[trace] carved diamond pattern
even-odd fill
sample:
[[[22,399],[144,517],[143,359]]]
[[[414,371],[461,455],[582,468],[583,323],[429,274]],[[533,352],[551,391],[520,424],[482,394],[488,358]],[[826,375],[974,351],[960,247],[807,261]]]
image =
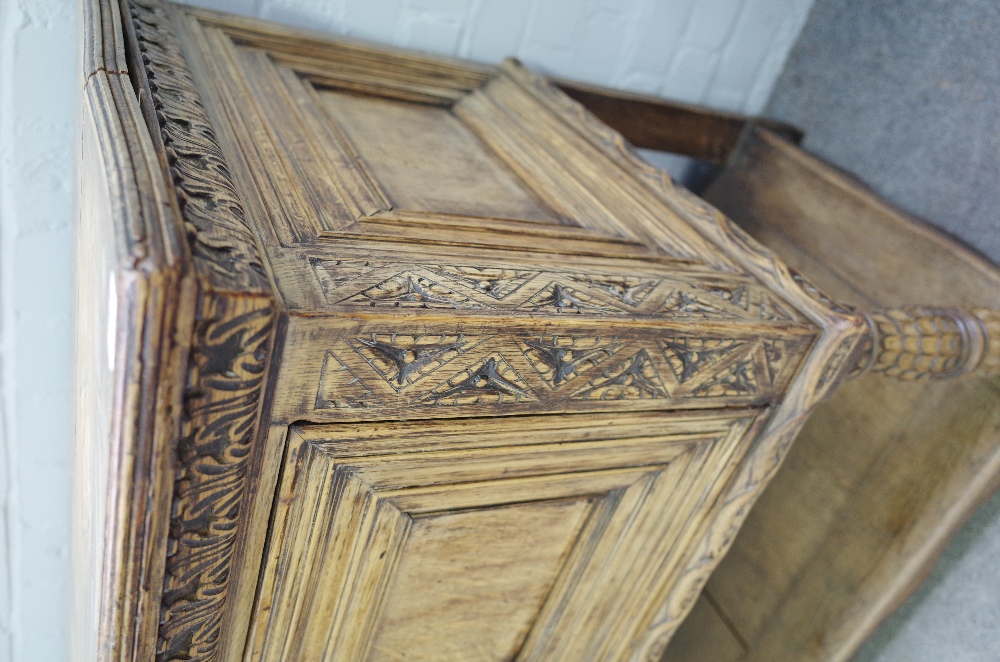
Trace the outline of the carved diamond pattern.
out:
[[[741,317],[740,313],[731,309],[728,302],[707,292],[698,292],[678,289],[671,292],[657,312],[668,314],[669,317],[711,319],[737,319]]]
[[[439,265],[432,265],[427,267],[430,271],[449,278],[471,288],[477,292],[491,297],[497,300],[502,300],[515,293],[525,284],[539,274],[539,272],[513,269]]]
[[[729,397],[755,394],[758,390],[758,384],[754,366],[754,362],[752,356],[748,356],[735,363],[728,369],[710,379],[691,391],[691,395],[698,398],[717,397]]]
[[[573,280],[596,288],[609,294],[617,300],[631,307],[637,307],[642,303],[661,281],[657,279],[623,276],[602,276],[590,275],[588,276],[574,276]]]
[[[554,281],[529,299],[521,308],[558,313],[587,313],[605,314],[605,305],[597,299],[574,288],[568,287],[558,282]]]
[[[584,403],[665,399],[724,399],[723,405],[766,402],[771,393],[782,391],[807,347],[806,338],[708,338],[673,336],[654,340],[615,336],[557,335],[527,336],[509,332],[496,335],[411,335],[384,333],[343,337],[322,356],[322,367],[317,372],[317,394],[313,411],[368,408],[375,404],[412,409],[436,405],[489,406],[538,406],[543,410],[580,407]]]
[[[737,351],[748,349],[748,341],[727,339],[677,338],[660,340],[661,348],[678,382],[682,384],[686,382],[704,371],[713,367],[722,359]]]

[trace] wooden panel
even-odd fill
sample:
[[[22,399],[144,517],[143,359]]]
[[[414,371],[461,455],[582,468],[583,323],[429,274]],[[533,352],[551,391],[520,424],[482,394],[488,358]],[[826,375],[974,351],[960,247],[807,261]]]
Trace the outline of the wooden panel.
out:
[[[357,149],[361,158],[395,209],[465,216],[482,216],[558,223],[557,219],[536,200],[501,162],[486,150],[485,146],[446,109],[334,92],[322,92],[320,95],[327,110]]]
[[[902,384],[879,376],[867,376],[844,386],[806,425],[782,469],[747,520],[730,554],[721,564],[705,589],[748,646],[740,660],[845,660],[926,575],[951,535],[981,500],[991,494],[1000,475],[1000,408],[996,381],[970,380]],[[767,133],[750,133],[731,164],[706,195],[828,293],[851,304],[891,306],[916,301],[945,306],[1000,305],[1000,271],[980,257],[884,202],[853,179]],[[670,650],[667,658],[675,662],[711,659],[708,651],[726,636],[706,633],[699,648],[695,632],[684,632],[685,652]]]
[[[483,655],[532,659],[654,658],[666,645],[810,411],[852,364],[864,322],[832,304],[714,210],[638,159],[624,140],[551,85],[512,61],[495,70],[334,40],[149,0],[128,0],[123,29],[129,72],[109,65],[88,74],[91,90],[108,81],[91,110],[104,158],[86,183],[103,202],[90,212],[127,209],[109,241],[138,249],[127,256],[128,277],[151,284],[141,310],[121,306],[137,339],[129,348],[127,425],[114,477],[115,523],[105,533],[106,657],[172,660],[359,658],[418,644],[409,616],[431,593],[423,587],[444,577],[459,596],[478,577],[496,577],[498,595],[516,594],[519,600],[432,609],[449,628],[456,613],[496,625]],[[461,581],[427,559],[441,549],[463,549]],[[452,183],[431,194],[428,178],[397,166],[412,159]],[[376,131],[397,137],[396,158],[376,157]],[[88,57],[117,52],[118,34],[101,47],[91,38]],[[162,243],[176,242],[178,259],[163,273]],[[119,25],[102,4],[101,33]]]
[[[683,416],[659,414],[624,416],[603,423],[591,416],[522,418],[513,429],[505,423],[462,422],[293,428],[251,633],[252,657],[266,659],[390,659],[407,655],[436,659],[450,648],[467,659],[608,659],[645,646],[645,631],[689,548],[680,543],[692,533],[694,511],[707,512],[735,464],[734,455],[755,417],[746,411]],[[444,632],[459,633],[450,643]]]
[[[544,600],[586,516],[590,515],[593,499],[582,498],[535,502],[414,518],[393,583],[385,597],[386,606],[374,631],[371,659],[461,659],[506,660],[514,658]],[[523,532],[533,531],[528,545]]]

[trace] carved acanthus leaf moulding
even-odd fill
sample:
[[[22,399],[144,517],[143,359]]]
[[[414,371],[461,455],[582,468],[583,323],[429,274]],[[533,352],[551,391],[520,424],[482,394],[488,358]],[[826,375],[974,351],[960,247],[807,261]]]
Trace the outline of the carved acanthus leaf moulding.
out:
[[[240,527],[244,525],[245,482],[249,465],[254,460],[261,403],[273,340],[276,312],[258,246],[214,132],[175,35],[169,10],[159,0],[124,0],[129,19],[125,22],[138,96],[155,146],[160,153],[175,199],[201,289],[188,368],[188,381],[176,450],[176,467],[158,631],[157,661],[214,659],[221,641]]]

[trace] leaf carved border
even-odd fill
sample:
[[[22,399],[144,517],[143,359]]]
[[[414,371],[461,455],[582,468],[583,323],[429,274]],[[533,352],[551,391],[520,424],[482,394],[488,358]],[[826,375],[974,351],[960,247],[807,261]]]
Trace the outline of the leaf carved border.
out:
[[[244,503],[247,471],[252,458],[276,312],[270,300],[264,297],[242,297],[210,295],[202,300],[191,356],[177,456],[178,461],[170,523],[156,660],[212,660],[218,648]]]
[[[151,134],[164,162],[168,179],[173,182],[177,203],[194,260],[200,274],[215,286],[250,291],[269,291],[261,254],[213,128],[183,55],[168,11],[161,0],[122,0],[131,19],[125,23],[134,71],[140,88],[137,92]]]
[[[173,197],[169,202],[186,237],[200,291],[193,339],[188,360],[188,376],[176,447],[176,460],[156,649],[156,661],[216,659],[222,644],[240,532],[244,525],[246,478],[257,455],[254,448],[277,317],[277,312],[259,248],[214,131],[175,34],[169,6],[160,0],[121,0],[123,12],[131,79]]]

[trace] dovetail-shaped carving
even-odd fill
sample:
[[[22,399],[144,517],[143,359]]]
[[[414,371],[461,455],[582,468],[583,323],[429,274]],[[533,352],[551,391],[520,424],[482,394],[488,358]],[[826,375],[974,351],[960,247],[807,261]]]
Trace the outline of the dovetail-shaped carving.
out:
[[[714,366],[721,360],[729,356],[734,352],[743,351],[747,348],[748,341],[733,339],[713,339],[687,337],[683,338],[669,338],[660,341],[660,345],[666,359],[678,382],[682,384]]]
[[[455,405],[468,404],[503,404],[507,402],[517,403],[532,400],[533,396],[529,386],[501,355],[497,354],[484,359],[477,364],[456,374],[431,391],[424,400],[433,404]]]
[[[383,379],[397,390],[401,389],[429,374],[463,353],[469,346],[462,335],[448,336],[408,336],[392,334],[373,335],[369,338],[358,338],[351,343],[354,348]]]
[[[428,265],[428,269],[433,272],[449,278],[465,285],[477,292],[491,297],[497,300],[502,300],[517,292],[524,285],[541,272],[535,271],[515,269],[442,265]]]
[[[375,398],[371,391],[352,370],[331,351],[327,351],[324,357],[324,361],[321,370],[315,405],[315,409],[362,408],[370,406]]]
[[[523,304],[520,308],[547,312],[575,314],[605,314],[604,304],[593,297],[578,290],[553,281]]]
[[[642,349],[633,355],[610,368],[573,394],[573,398],[592,400],[632,400],[670,397],[655,366],[646,350]]]
[[[383,281],[344,301],[354,303],[366,303],[372,307],[385,306],[408,308],[448,308],[483,307],[464,296],[432,280],[412,272],[404,272]]]
[[[625,344],[613,338],[588,337],[552,336],[533,339],[525,339],[520,341],[522,352],[532,366],[552,388],[556,388],[614,355]]]

